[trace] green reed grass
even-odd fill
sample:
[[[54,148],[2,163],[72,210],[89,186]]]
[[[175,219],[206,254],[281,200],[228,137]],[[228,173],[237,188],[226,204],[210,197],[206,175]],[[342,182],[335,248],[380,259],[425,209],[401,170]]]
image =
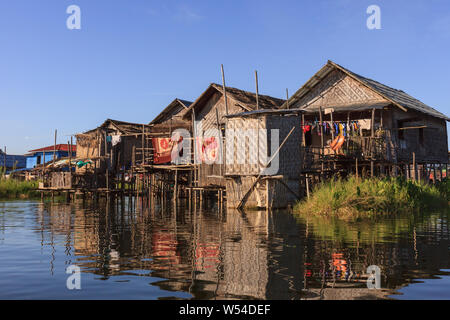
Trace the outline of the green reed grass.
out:
[[[391,178],[381,179],[377,178],[369,179],[357,179],[353,176],[347,179],[340,179],[328,181],[317,186],[313,191],[310,199],[305,199],[296,204],[294,208],[296,212],[321,216],[335,217],[345,219],[353,219],[363,217],[368,217],[379,216],[423,210],[435,210],[444,207],[448,207],[450,188],[449,180],[445,180],[437,185],[432,185],[424,183],[405,180],[401,178]]]
[[[21,181],[13,178],[7,179],[5,177],[5,173],[3,168],[0,168],[0,199],[23,198],[37,197],[39,195],[36,189],[38,189],[38,181]]]

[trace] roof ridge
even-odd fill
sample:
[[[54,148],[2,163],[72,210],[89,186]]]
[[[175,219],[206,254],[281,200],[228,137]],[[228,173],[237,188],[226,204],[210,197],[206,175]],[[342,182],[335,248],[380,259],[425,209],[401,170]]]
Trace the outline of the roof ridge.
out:
[[[230,89],[235,90],[248,94],[256,96],[256,93],[254,92],[249,91],[237,88],[236,87],[226,86],[226,89]],[[273,99],[280,100],[280,102],[283,101],[287,101],[284,99],[275,97],[268,95],[258,93],[258,97],[267,97]],[[211,85],[216,86],[218,86],[221,90],[223,87],[224,86],[213,82]]]

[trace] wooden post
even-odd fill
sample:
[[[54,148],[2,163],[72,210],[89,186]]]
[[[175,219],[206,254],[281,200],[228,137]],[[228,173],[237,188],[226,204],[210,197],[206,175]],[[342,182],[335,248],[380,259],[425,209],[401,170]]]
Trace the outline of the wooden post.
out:
[[[53,168],[54,168],[56,157],[56,151],[57,135],[57,130],[55,130],[54,141],[53,157]]]
[[[71,174],[71,146],[69,140],[67,143],[68,147],[69,159],[69,171]]]
[[[330,115],[331,126],[333,126],[333,110],[332,112],[331,110]],[[334,140],[335,137],[333,128],[331,128],[332,141],[333,140]]]
[[[43,153],[42,171],[42,175],[44,178],[45,170],[45,150]]]
[[[255,71],[255,75],[256,91],[256,110],[259,110],[259,97],[258,80],[258,75],[256,69]]]
[[[374,166],[373,153],[374,135],[375,137],[374,133],[375,115],[375,108],[372,109],[371,124],[371,130],[370,149],[370,154],[371,160],[370,164],[371,172],[371,177],[375,176],[374,175]]]
[[[223,166],[225,154],[224,153],[223,146],[224,144],[222,138],[221,127],[220,127],[218,111],[217,106],[215,109],[216,115],[217,127],[219,138],[219,148],[222,149],[221,156],[222,156],[222,160],[219,168],[220,170],[220,176],[223,176]]]
[[[223,65],[222,63],[221,68],[222,78],[223,92],[225,104],[225,112],[227,116],[228,114],[228,108],[227,99],[226,90],[225,77]],[[194,136],[195,138],[195,135]]]
[[[73,145],[73,136],[71,136],[70,143],[70,159],[71,159],[72,159]],[[72,165],[71,160],[70,161],[70,172],[72,169]]]
[[[178,193],[178,170],[175,170],[174,179],[175,179],[174,186],[174,193],[173,198],[174,206],[176,206],[177,199]]]
[[[357,182],[359,178],[358,165],[358,158],[356,158],[355,161],[355,165],[356,177]]]
[[[306,147],[305,134],[304,128],[305,126],[305,116],[303,112],[302,115],[302,143],[303,147]]]
[[[413,173],[412,180],[415,181],[416,181],[416,161],[415,152],[413,152],[412,155],[412,159]]]
[[[107,155],[107,134],[105,130],[104,135],[104,143],[105,141],[104,150],[104,155],[106,170],[106,186],[107,192],[109,189],[109,165]]]
[[[308,199],[310,198],[309,185],[309,176],[310,175],[306,174],[305,182],[306,188],[307,197]]]
[[[5,145],[4,150],[4,173],[2,174],[6,174],[6,162],[7,158],[6,160],[7,150]]]
[[[322,109],[319,105],[319,114],[320,126],[321,144],[321,179],[323,179],[324,163],[324,146],[323,127],[323,122]]]
[[[145,148],[144,150],[145,145],[144,141],[145,135],[145,127],[143,123],[142,128],[142,139],[141,143],[142,157],[142,166],[144,165],[145,161]]]
[[[288,88],[286,88],[286,99],[287,109],[290,109],[289,104],[289,97]]]
[[[348,130],[348,129],[350,126],[350,112],[347,112],[347,133],[346,146],[347,153],[348,155],[349,145],[349,140],[350,130]]]

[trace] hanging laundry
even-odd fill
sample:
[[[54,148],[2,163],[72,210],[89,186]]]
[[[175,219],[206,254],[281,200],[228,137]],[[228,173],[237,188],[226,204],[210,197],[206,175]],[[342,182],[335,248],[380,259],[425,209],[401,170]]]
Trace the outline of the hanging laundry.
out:
[[[94,163],[90,160],[84,161],[82,161],[81,160],[76,163],[76,164],[78,168],[81,168],[86,165]]]
[[[119,135],[113,135],[112,137],[111,135],[111,140],[112,146],[114,146],[121,142],[121,136]]]
[[[173,141],[169,138],[152,138],[152,142],[154,149],[155,147],[154,162],[155,164],[159,164],[166,163],[171,161],[171,154],[173,145]]]
[[[370,130],[371,128],[370,123],[371,125],[371,120],[367,119],[360,119],[362,120],[358,120],[359,124],[359,127],[364,130]]]
[[[337,135],[342,136],[343,134],[343,126],[340,122],[338,125],[338,131]]]
[[[197,155],[197,160],[201,163],[205,162],[209,163],[213,163],[214,162],[218,159],[219,155],[219,144],[215,137],[211,137],[207,137],[205,138],[197,137],[196,143]]]
[[[323,125],[323,133],[327,135],[330,133],[328,129],[328,122],[324,122]]]

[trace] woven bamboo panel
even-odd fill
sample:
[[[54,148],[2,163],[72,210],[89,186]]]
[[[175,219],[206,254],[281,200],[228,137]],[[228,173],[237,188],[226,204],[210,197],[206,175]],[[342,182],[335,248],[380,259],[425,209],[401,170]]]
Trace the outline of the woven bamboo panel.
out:
[[[265,129],[265,118],[230,118],[227,123],[226,152],[226,174],[255,175],[259,174],[264,165],[267,161],[267,135]]]
[[[314,100],[308,107],[321,106],[330,106],[343,105],[351,103],[364,102],[370,101],[374,102],[379,101],[387,101],[382,96],[365,87],[350,77],[340,70],[334,70],[327,75],[318,85],[300,100],[296,102],[296,106],[300,106],[313,100]],[[316,98],[319,96],[323,98],[318,99]]]

